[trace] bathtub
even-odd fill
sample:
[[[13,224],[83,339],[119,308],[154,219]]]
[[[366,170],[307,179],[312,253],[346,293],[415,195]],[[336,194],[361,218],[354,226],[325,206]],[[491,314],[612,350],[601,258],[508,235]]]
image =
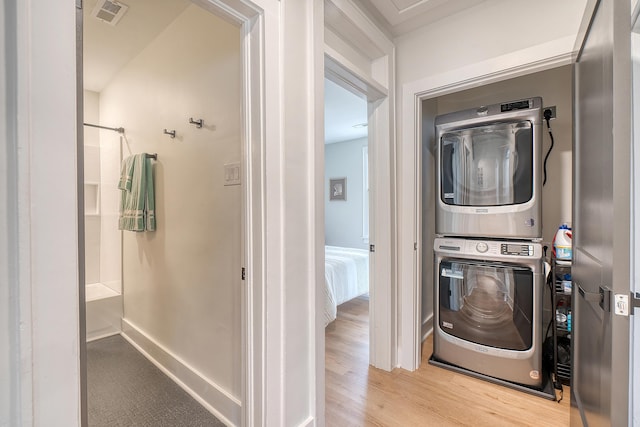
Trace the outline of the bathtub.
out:
[[[121,321],[123,313],[123,306],[122,295],[102,283],[94,283],[92,284],[87,284],[85,288],[86,314],[86,336],[87,342],[121,333]]]

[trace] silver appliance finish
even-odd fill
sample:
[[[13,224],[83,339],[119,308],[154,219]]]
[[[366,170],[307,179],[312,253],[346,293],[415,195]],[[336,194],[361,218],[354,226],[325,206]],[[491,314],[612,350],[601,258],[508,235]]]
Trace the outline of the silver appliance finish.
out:
[[[511,241],[477,240],[454,238],[436,238],[434,242],[435,260],[435,277],[434,344],[433,357],[437,360],[480,374],[523,385],[540,388],[542,384],[542,298],[544,282],[544,273],[542,249],[541,244],[528,241],[519,242]],[[508,271],[510,269],[528,269],[533,275],[533,288],[527,293],[532,314],[530,345],[528,349],[515,350],[485,345],[460,338],[447,331],[441,324],[441,313],[440,277],[443,273],[440,269],[441,263],[454,261],[479,265]],[[506,249],[517,245],[519,255],[504,253]],[[445,300],[456,295],[444,295]]]
[[[437,144],[437,175],[436,234],[443,236],[469,236],[523,239],[540,239],[542,235],[541,183],[542,133],[542,100],[539,96],[528,99],[486,106],[438,116],[435,121]],[[448,163],[443,165],[445,157]]]

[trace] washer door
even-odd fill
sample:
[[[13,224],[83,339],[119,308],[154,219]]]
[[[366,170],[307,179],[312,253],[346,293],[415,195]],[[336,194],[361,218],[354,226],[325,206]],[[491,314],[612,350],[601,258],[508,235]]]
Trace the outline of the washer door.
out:
[[[442,259],[439,265],[439,284],[437,288],[439,328],[444,332],[464,340],[491,347],[521,351],[531,348],[533,339],[533,293],[534,275],[531,269],[522,266],[498,263],[488,264],[459,259]]]

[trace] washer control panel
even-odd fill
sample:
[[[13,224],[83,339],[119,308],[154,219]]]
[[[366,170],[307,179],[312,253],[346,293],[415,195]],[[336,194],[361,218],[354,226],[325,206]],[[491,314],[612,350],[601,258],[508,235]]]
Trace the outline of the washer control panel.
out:
[[[533,245],[529,244],[513,243],[501,243],[501,254],[504,255],[527,256],[534,256],[534,250]]]
[[[434,250],[438,252],[463,255],[475,255],[485,257],[521,257],[542,258],[542,248],[539,243],[510,241],[481,240],[453,238],[436,238],[434,242]]]

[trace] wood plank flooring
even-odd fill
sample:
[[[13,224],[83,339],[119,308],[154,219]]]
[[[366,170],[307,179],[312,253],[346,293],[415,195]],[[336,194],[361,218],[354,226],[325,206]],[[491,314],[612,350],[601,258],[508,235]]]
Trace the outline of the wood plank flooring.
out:
[[[569,388],[564,386],[564,399],[559,403],[430,365],[426,363],[432,352],[432,338],[427,339],[423,345],[423,361],[420,368],[414,372],[398,369],[388,372],[368,366],[368,297],[360,297],[339,306],[337,319],[326,328],[326,426],[535,426],[569,426]]]

